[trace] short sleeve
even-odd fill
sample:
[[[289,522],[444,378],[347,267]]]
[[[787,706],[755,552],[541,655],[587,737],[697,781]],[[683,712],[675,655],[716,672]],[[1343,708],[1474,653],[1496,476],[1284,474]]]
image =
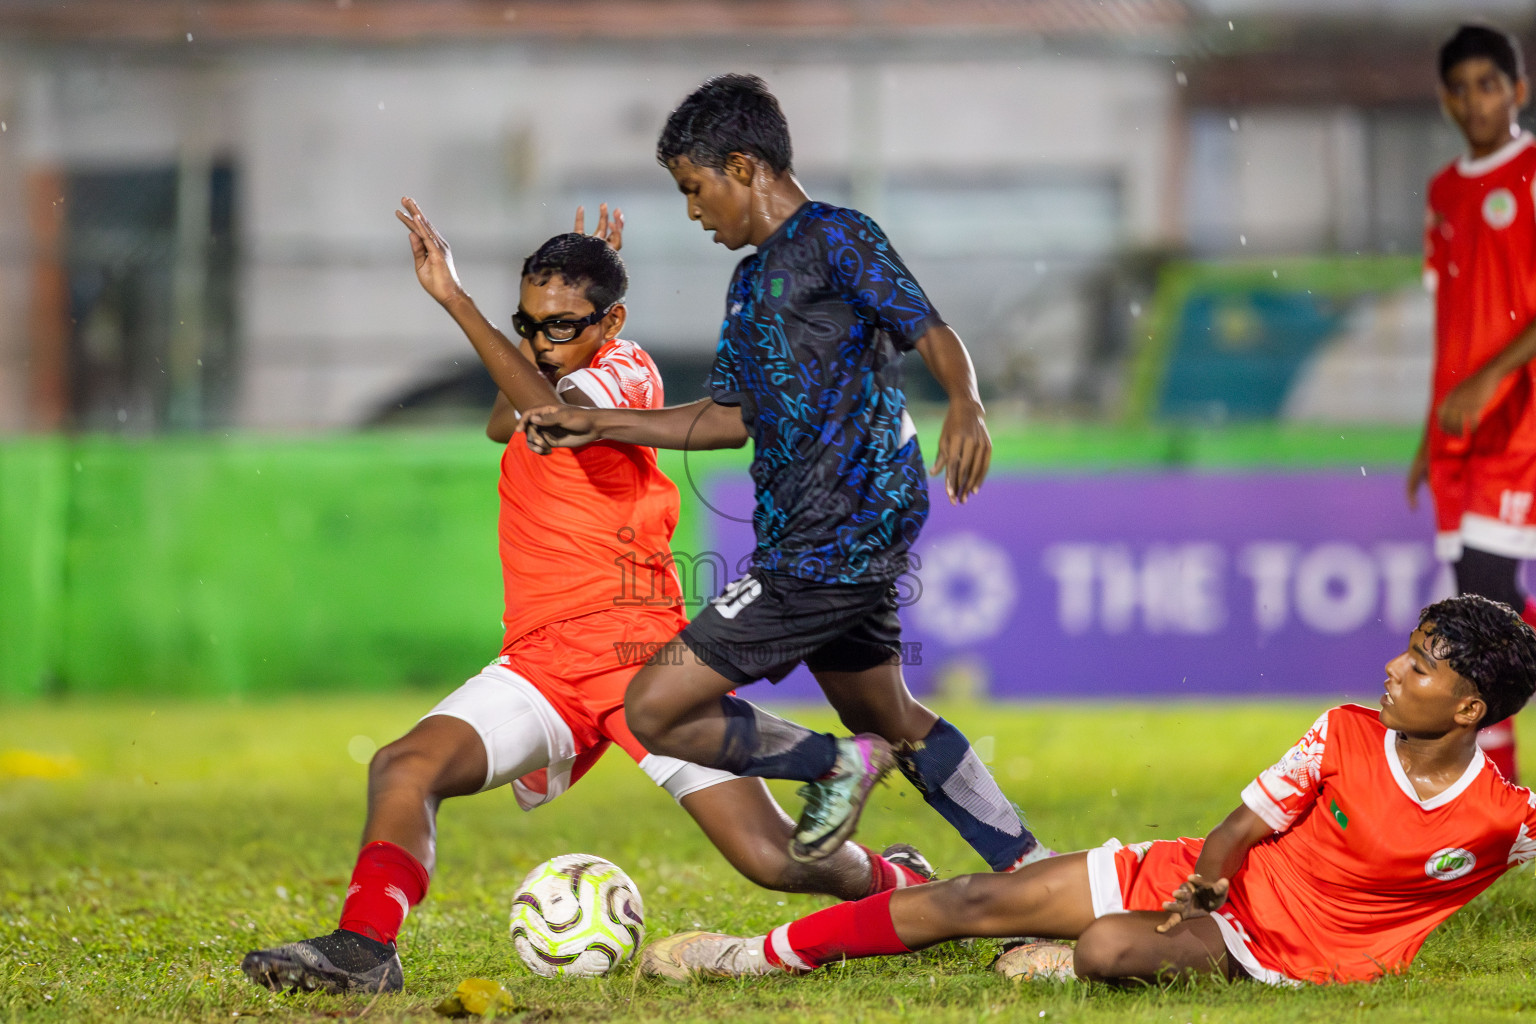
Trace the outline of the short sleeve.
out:
[[[590,366],[569,374],[559,381],[556,392],[562,395],[569,390],[578,389],[590,399],[596,407],[611,409],[622,408],[647,409],[659,406],[662,401],[661,382],[653,364],[645,354],[630,342],[617,342],[603,350]]]
[[[1507,865],[1514,867],[1536,860],[1536,792],[1527,792],[1527,806],[1525,818],[1519,828],[1508,855]]]
[[[944,323],[877,223],[862,214],[849,210],[840,210],[823,224],[826,253],[834,278],[860,317],[872,323],[891,337],[900,350],[911,350],[930,328]]]
[[[1242,802],[1278,833],[1287,830],[1317,799],[1328,726],[1329,713],[1324,713],[1301,739],[1280,761],[1263,772],[1242,791]]]

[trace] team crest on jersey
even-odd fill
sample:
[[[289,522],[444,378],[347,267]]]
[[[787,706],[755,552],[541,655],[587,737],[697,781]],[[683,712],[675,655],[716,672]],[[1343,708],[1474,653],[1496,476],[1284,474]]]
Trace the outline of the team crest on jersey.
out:
[[[1425,870],[1429,877],[1444,881],[1458,879],[1470,873],[1475,866],[1476,858],[1470,851],[1462,848],[1444,848],[1435,853],[1426,861]]]
[[[1496,229],[1504,229],[1514,222],[1517,212],[1517,206],[1514,196],[1508,189],[1500,188],[1488,193],[1482,205],[1482,217],[1488,225]]]

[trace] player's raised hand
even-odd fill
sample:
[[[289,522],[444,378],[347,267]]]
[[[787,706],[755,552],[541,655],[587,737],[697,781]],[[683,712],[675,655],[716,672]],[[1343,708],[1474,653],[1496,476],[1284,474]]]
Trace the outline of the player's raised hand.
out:
[[[621,250],[624,221],[622,210],[615,206],[610,219],[608,204],[602,203],[599,209],[599,215],[596,227],[592,233],[596,237],[604,241],[615,251]],[[573,232],[585,235],[585,222],[584,207],[579,205],[576,211]]]
[[[1207,916],[1220,908],[1225,903],[1229,887],[1228,879],[1222,878],[1213,883],[1207,883],[1197,874],[1192,874],[1174,892],[1171,899],[1163,904],[1163,910],[1168,911],[1170,916],[1155,929],[1160,933],[1165,933],[1184,920]]]
[[[409,230],[417,277],[424,289],[438,301],[445,304],[463,291],[454,266],[450,247],[410,197],[402,197],[401,204],[405,209],[395,211],[397,217]]]
[[[977,403],[951,401],[941,431],[937,455],[930,472],[933,476],[945,471],[946,492],[951,504],[961,504],[980,489],[989,468],[992,446],[982,407]]]
[[[1453,388],[1442,401],[1436,413],[1440,427],[1445,433],[1460,436],[1475,430],[1484,411],[1493,398],[1499,382],[1499,377],[1479,371],[1474,373]]]
[[[530,410],[522,419],[528,447],[537,454],[546,455],[558,447],[579,447],[598,439],[597,423],[590,409],[579,406],[546,406]]]

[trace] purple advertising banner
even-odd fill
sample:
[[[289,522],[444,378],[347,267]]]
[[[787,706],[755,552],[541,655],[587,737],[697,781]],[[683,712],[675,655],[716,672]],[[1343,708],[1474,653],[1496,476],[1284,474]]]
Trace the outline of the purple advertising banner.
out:
[[[1403,650],[1423,604],[1453,592],[1450,572],[1432,557],[1433,522],[1425,499],[1417,513],[1407,510],[1401,476],[1360,473],[1204,475],[1173,473],[1090,476],[994,476],[967,505],[952,508],[936,482],[931,489],[932,513],[915,548],[913,569],[900,583],[906,675],[913,692],[1020,698],[1346,695],[1372,704],[1379,695],[1386,661]],[[750,481],[731,477],[717,481],[710,491],[712,544],[728,566],[745,566],[752,547]],[[776,688],[781,699],[819,699],[816,683],[802,667]]]

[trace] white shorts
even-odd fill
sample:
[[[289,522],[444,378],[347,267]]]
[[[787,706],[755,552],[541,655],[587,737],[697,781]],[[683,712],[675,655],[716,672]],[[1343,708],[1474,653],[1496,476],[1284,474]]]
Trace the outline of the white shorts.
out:
[[[473,727],[483,742],[487,758],[487,775],[481,791],[511,785],[520,806],[526,811],[555,799],[572,784],[571,773],[581,752],[569,726],[540,691],[520,675],[500,664],[492,664],[440,701],[424,718],[439,715],[457,718]],[[739,776],[676,759],[648,753],[640,762],[641,770],[679,802],[687,796]]]

